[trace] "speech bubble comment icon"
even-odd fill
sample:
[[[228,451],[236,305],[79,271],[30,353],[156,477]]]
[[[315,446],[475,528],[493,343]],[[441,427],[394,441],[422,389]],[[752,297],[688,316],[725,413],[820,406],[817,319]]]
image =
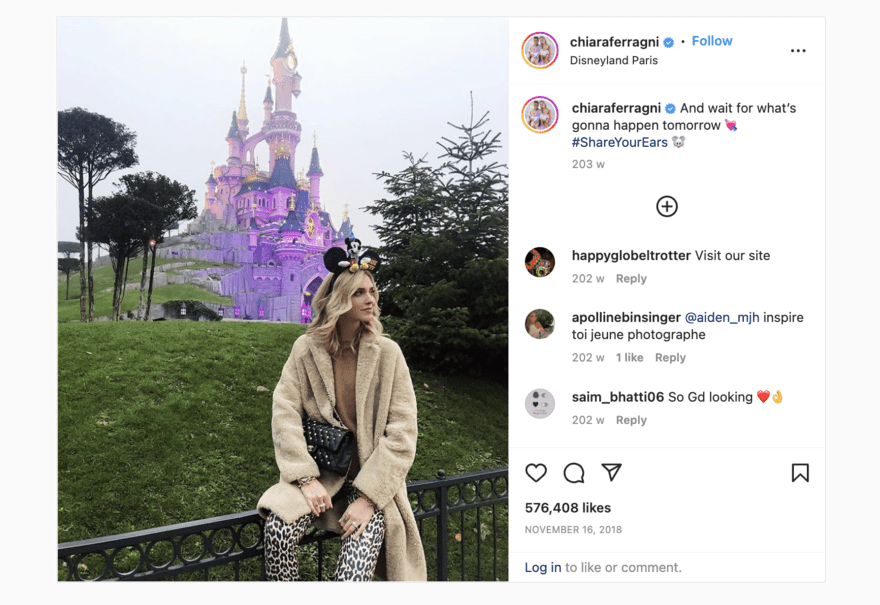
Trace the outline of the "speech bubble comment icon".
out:
[[[569,463],[564,470],[564,476],[567,481],[571,483],[584,483],[584,469],[579,463]]]

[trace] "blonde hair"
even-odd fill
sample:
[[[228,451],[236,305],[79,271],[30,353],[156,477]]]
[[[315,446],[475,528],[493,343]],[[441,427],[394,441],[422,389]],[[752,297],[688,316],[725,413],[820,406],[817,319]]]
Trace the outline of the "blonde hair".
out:
[[[345,271],[336,278],[332,291],[328,296],[327,292],[334,277],[329,274],[315,294],[312,305],[315,315],[306,332],[327,350],[331,357],[335,356],[342,350],[336,326],[339,318],[352,308],[352,295],[360,287],[364,273],[368,274],[371,282],[375,287],[375,279],[370,271]],[[378,292],[376,292],[376,303],[373,307],[373,319],[368,323],[362,322],[350,346],[355,352],[365,333],[371,342],[376,342],[382,333],[383,327],[379,321]]]
[[[531,312],[527,315],[525,322],[525,328],[527,332],[529,328],[532,325],[536,324],[540,325],[540,324],[537,317],[537,312],[536,310]],[[535,315],[535,319],[534,321],[530,321],[530,317],[532,316],[533,313]]]

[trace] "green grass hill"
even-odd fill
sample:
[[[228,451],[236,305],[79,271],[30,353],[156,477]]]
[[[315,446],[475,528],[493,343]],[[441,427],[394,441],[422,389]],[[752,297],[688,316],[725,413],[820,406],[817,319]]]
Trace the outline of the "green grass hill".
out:
[[[163,287],[154,287],[151,305],[158,305],[171,300],[198,300],[206,302],[227,305],[233,305],[232,297],[223,297],[198,287],[187,284],[171,284]],[[79,321],[80,317],[79,297],[80,293],[78,271],[70,274],[69,298],[65,299],[66,285],[66,276],[62,273],[58,273],[58,316],[59,322]],[[102,317],[112,315],[112,292],[114,277],[110,264],[93,268],[94,295],[95,301],[95,317]],[[138,309],[140,291],[132,288],[125,293],[121,307],[122,314]],[[126,284],[140,284],[141,259],[131,259]],[[186,268],[170,269],[170,273],[186,270],[219,267],[229,268],[233,266],[193,260]],[[164,266],[184,261],[178,259],[156,259],[156,273]]]

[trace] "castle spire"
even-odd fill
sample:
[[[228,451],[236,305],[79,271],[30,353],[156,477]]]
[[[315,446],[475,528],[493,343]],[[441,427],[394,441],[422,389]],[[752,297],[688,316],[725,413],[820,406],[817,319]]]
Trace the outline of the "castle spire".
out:
[[[274,54],[270,61],[273,71],[273,82],[276,86],[275,97],[275,112],[291,112],[292,96],[298,97],[301,91],[300,84],[302,77],[297,71],[298,63],[290,37],[286,18],[282,18],[282,26],[278,45]]]
[[[241,69],[242,77],[242,86],[241,93],[240,104],[238,112],[238,120],[248,120],[246,112],[245,95],[245,74],[247,73],[247,69],[244,62]]]
[[[232,120],[231,125],[226,138],[228,139],[232,138],[241,140],[241,135],[238,127],[237,120],[237,116],[235,110],[232,113]]]
[[[312,202],[315,207],[320,209],[320,180],[323,174],[320,164],[317,146],[317,136],[315,132],[313,139],[313,146],[309,168],[307,174],[309,178],[309,194]]]
[[[216,187],[218,183],[214,176],[214,169],[215,163],[212,159],[211,166],[211,171],[206,182],[207,190],[205,194],[205,208],[212,208],[216,202]],[[215,217],[217,213],[215,210]]]
[[[311,159],[309,169],[307,173],[308,176],[323,176],[323,173],[320,164],[318,151],[315,145],[312,150]]]
[[[264,116],[263,121],[266,126],[271,121],[273,105],[274,105],[271,88],[272,81],[270,76],[268,76],[267,89],[263,100]]]
[[[282,18],[282,23],[278,46],[277,47],[272,59],[281,58],[286,58],[288,52],[288,48],[292,46],[288,29],[287,18]]]
[[[271,89],[271,78],[268,83],[266,93],[263,101],[264,103],[273,104],[273,101]]]

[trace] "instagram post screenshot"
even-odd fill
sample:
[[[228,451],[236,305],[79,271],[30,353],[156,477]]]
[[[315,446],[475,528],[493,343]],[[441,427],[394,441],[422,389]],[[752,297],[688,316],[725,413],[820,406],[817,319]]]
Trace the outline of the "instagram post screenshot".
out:
[[[38,506],[8,507],[20,588],[64,602],[224,599],[491,599],[518,604],[560,599],[617,603],[865,603],[876,601],[872,465],[877,458],[874,386],[877,293],[869,263],[878,219],[870,104],[876,93],[872,29],[876,8],[810,3],[797,7],[774,1],[740,6],[474,2],[239,6],[160,3],[149,8],[95,3],[33,10],[7,43],[10,60],[10,147],[27,165],[26,183],[55,184],[45,212],[24,212],[17,186],[10,188],[7,292],[10,404],[6,429],[8,482]]]

